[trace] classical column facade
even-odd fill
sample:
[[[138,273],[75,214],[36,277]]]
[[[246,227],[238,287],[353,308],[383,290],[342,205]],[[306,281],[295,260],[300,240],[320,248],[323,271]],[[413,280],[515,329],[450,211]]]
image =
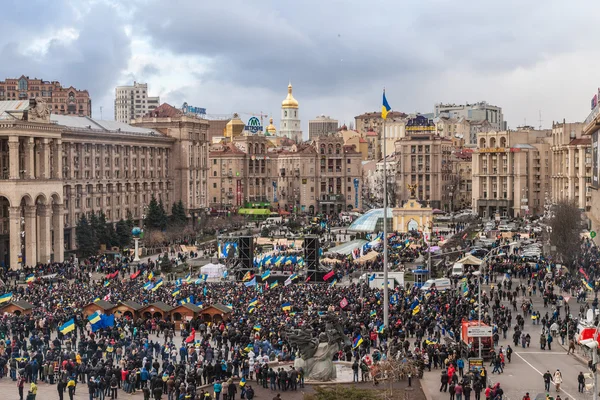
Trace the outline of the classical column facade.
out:
[[[37,208],[38,224],[37,228],[38,234],[38,245],[37,250],[38,256],[37,261],[43,263],[49,262],[51,258],[51,210],[51,206],[47,205],[38,205]]]
[[[25,206],[25,265],[30,266],[34,266],[37,261],[37,228],[36,230],[37,223],[36,206]]]
[[[11,269],[15,270],[20,268],[19,261],[19,254],[21,254],[21,207],[9,207],[9,244],[10,250],[9,261]]]
[[[31,179],[35,178],[35,164],[34,160],[35,156],[34,152],[35,150],[35,144],[33,138],[26,138],[25,141],[25,175],[24,173],[26,179]]]
[[[52,215],[53,239],[52,245],[53,249],[52,253],[54,262],[62,262],[64,259],[64,208],[62,204],[53,204]]]
[[[9,179],[14,180],[19,178],[19,140],[18,136],[10,136],[8,140],[9,152]]]

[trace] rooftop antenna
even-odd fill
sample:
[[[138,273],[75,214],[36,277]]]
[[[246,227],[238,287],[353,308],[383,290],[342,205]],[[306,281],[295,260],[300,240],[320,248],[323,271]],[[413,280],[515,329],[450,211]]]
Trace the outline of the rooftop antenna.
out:
[[[540,109],[539,111],[539,130],[543,129],[542,128],[542,114]]]
[[[100,106],[100,120],[102,120],[102,112],[103,108],[104,107]]]

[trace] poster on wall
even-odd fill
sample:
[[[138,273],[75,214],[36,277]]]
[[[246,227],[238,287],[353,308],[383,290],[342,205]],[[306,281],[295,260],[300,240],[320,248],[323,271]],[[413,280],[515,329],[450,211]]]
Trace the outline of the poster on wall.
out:
[[[599,177],[600,173],[599,168],[600,168],[599,161],[599,132],[597,131],[592,134],[592,187],[599,190]]]

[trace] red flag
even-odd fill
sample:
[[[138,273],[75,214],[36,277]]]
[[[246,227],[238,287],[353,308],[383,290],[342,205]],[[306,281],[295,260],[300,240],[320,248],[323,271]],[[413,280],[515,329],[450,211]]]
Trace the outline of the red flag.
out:
[[[469,234],[465,233],[462,238],[464,241],[467,237],[468,235]]]
[[[142,270],[138,270],[138,271],[130,275],[130,279],[135,279],[140,275],[141,271]]]
[[[581,266],[579,270],[579,272],[587,279],[585,280],[589,280],[589,276],[588,275]]]
[[[310,276],[307,276],[306,280],[305,281],[305,282],[309,282],[310,280]]]
[[[325,281],[334,276],[335,274],[334,270],[332,269],[330,272],[323,276],[323,278]]]
[[[185,340],[186,343],[190,343],[194,342],[195,338],[195,333],[196,333],[194,328],[192,328],[192,330],[190,334]]]
[[[348,300],[345,298],[343,298],[340,302],[340,307],[343,308],[347,306],[348,304]]]

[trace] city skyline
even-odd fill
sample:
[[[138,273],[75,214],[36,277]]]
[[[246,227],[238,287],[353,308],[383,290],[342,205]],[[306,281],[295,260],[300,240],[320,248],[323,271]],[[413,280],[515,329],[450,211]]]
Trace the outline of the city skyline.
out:
[[[525,124],[539,127],[550,127],[552,120],[583,121],[591,99],[600,83],[592,66],[595,55],[588,53],[593,35],[593,11],[581,13],[560,3],[539,9],[513,1],[500,4],[483,4],[468,2],[459,8],[449,3],[429,1],[419,5],[404,5],[389,1],[376,7],[360,2],[350,2],[343,10],[331,4],[319,4],[319,13],[311,12],[317,2],[282,5],[271,0],[250,4],[235,1],[233,5],[180,3],[165,10],[152,0],[131,2],[126,5],[101,0],[85,4],[63,0],[50,7],[46,2],[32,2],[41,11],[35,15],[26,13],[32,3],[8,2],[13,16],[28,15],[24,19],[1,17],[0,53],[7,62],[0,66],[1,77],[38,76],[90,91],[95,118],[111,119],[114,114],[114,91],[116,86],[145,82],[162,101],[179,108],[183,102],[207,109],[208,114],[263,113],[273,116],[279,130],[280,106],[290,80],[294,86],[294,94],[300,105],[304,137],[308,132],[308,121],[320,114],[330,115],[342,124],[352,122],[355,115],[378,110],[382,89],[385,85],[393,111],[429,113],[437,102],[461,104],[483,101],[502,107],[510,129]],[[348,24],[348,18],[355,15],[363,15],[359,24]],[[407,19],[409,23],[395,24],[398,18]],[[589,3],[589,7],[600,9],[600,5]]]

